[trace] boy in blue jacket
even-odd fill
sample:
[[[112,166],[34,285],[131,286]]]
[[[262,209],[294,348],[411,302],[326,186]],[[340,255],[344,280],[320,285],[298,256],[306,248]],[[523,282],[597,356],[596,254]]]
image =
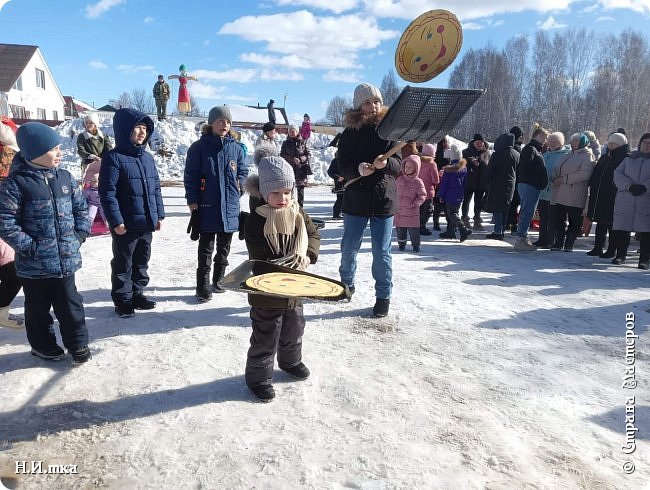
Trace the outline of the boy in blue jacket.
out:
[[[226,292],[219,284],[226,271],[233,233],[239,229],[240,198],[244,181],[248,174],[244,153],[241,146],[231,135],[232,117],[228,106],[216,106],[209,111],[208,124],[203,126],[201,138],[189,147],[187,154],[184,175],[185,196],[190,211],[198,214],[198,261],[196,273],[196,297],[199,302],[209,301],[212,297],[212,291],[219,293]],[[212,281],[210,283],[210,270],[214,262]]]
[[[75,273],[81,266],[79,248],[90,232],[86,201],[78,184],[68,171],[58,168],[61,160],[60,139],[54,130],[41,123],[29,122],[18,128],[16,137],[20,152],[14,157],[10,173],[0,188],[0,237],[14,249],[16,272],[22,281],[25,300],[25,327],[32,354],[50,362],[65,359],[65,352],[57,343],[50,307],[58,319],[63,344],[71,355],[74,363],[84,363],[91,358],[82,296],[76,290]]]
[[[145,310],[154,309],[157,303],[144,296],[144,289],[149,283],[148,269],[153,231],[159,231],[165,215],[159,177],[153,157],[144,150],[154,129],[153,120],[145,114],[133,109],[126,108],[116,111],[113,121],[116,146],[103,157],[99,177],[99,189],[100,201],[111,230],[113,254],[111,265],[111,296],[117,313],[121,318],[132,317],[135,309]]]

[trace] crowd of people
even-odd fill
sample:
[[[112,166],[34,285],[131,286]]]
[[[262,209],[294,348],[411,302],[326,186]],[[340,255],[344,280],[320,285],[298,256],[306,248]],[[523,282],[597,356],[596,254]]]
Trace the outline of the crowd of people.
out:
[[[405,142],[399,151],[377,134],[376,128],[387,112],[379,88],[364,82],[354,90],[353,107],[344,114],[344,129],[331,141],[337,152],[328,169],[337,196],[332,218],[343,222],[339,270],[340,280],[354,295],[358,256],[365,231],[369,226],[372,257],[371,273],[375,283],[374,317],[383,317],[389,314],[393,282],[392,252],[394,228],[398,251],[420,253],[422,238],[440,230],[439,238],[465,240],[486,228],[481,213],[492,213],[493,231],[472,237],[502,241],[508,228],[515,236],[514,249],[524,251],[543,249],[572,252],[576,241],[596,223],[594,246],[587,254],[624,264],[633,231],[641,243],[638,268],[648,270],[650,262],[650,133],[644,134],[633,152],[622,127],[609,134],[603,148],[590,130],[572,133],[566,146],[564,134],[535,126],[526,144],[524,131],[517,126],[496,138],[493,149],[479,132],[463,151],[446,136],[436,143]],[[111,294],[116,314],[127,319],[137,311],[154,309],[157,303],[146,295],[153,234],[161,229],[165,213],[156,162],[146,148],[155,126],[151,117],[134,109],[119,109],[113,119],[115,142],[101,132],[96,115],[87,116],[76,143],[83,171],[80,183],[61,167],[60,137],[54,130],[36,121],[17,126],[7,117],[0,124],[0,326],[25,329],[32,354],[49,362],[64,359],[66,351],[57,343],[51,309],[58,320],[63,345],[77,365],[91,359],[83,302],[76,288],[75,274],[81,266],[80,250],[97,215],[107,224],[112,239]],[[191,239],[198,241],[195,295],[199,302],[211,301],[213,293],[221,293],[234,232],[244,239],[251,259],[270,261],[303,271],[318,259],[320,237],[317,226],[304,209],[306,183],[312,173],[308,143],[312,129],[308,113],[301,126],[289,125],[286,139],[279,144],[275,122],[270,117],[255,144],[254,162],[257,172],[249,176],[245,147],[232,127],[232,116],[227,106],[212,107],[199,139],[188,148],[184,176],[185,197],[190,213]],[[272,373],[276,355],[279,367],[297,379],[306,379],[310,374],[301,357],[305,321],[300,298],[278,298],[250,294],[252,332],[245,373],[247,387],[262,401],[273,400]],[[9,306],[22,287],[25,295],[25,319],[9,315]],[[242,213],[239,198],[249,193],[250,213]],[[538,223],[539,235],[535,243],[528,239],[532,221]],[[442,232],[440,218],[446,216],[447,229]],[[164,106],[159,107],[158,120],[165,118]]]

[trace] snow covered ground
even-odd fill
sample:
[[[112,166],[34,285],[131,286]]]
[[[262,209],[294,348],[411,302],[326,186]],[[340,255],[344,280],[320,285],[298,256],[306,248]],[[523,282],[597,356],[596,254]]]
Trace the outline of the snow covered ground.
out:
[[[73,369],[67,361],[51,365],[30,355],[24,332],[0,329],[0,478],[7,488],[216,489],[378,489],[642,488],[650,478],[650,415],[648,354],[650,273],[636,269],[636,255],[623,267],[585,255],[594,238],[580,238],[574,252],[515,252],[508,243],[485,240],[479,232],[463,244],[425,236],[421,254],[394,252],[394,291],[389,318],[377,320],[367,317],[374,300],[368,240],[363,243],[355,297],[349,304],[309,303],[305,308],[304,360],[313,376],[299,383],[276,370],[276,399],[270,404],[258,403],[245,387],[243,375],[250,332],[246,295],[233,292],[217,295],[206,305],[194,300],[196,245],[184,231],[189,217],[181,187],[164,187],[167,220],[154,238],[149,294],[159,302],[156,309],[125,320],[115,316],[109,294],[110,237],[92,237],[82,246],[84,265],[76,280],[84,299],[94,359]],[[322,232],[321,257],[310,271],[337,279],[342,223],[330,221]],[[624,389],[626,317],[634,313],[636,389]],[[333,196],[325,185],[306,190],[306,208],[314,217],[329,218]],[[77,475],[16,474],[16,462],[68,465],[76,465]],[[625,403],[634,395],[636,451],[625,455]],[[247,258],[243,242],[233,240],[232,268]],[[13,303],[12,313],[22,312],[22,294]],[[637,466],[629,476],[622,467],[627,461]]]

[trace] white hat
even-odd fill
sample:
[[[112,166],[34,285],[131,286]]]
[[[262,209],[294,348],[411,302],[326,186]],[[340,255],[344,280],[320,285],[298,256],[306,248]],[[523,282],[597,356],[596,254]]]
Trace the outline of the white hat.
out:
[[[625,135],[620,133],[613,133],[609,135],[608,140],[607,140],[609,145],[609,143],[614,143],[620,146],[622,146],[628,144],[628,141]]]
[[[359,109],[365,100],[377,98],[383,103],[382,96],[380,90],[376,87],[367,83],[363,83],[358,85],[355,89],[353,99],[353,105],[355,109]]]
[[[87,114],[86,114],[84,118],[84,122],[88,121],[92,122],[97,126],[99,126],[99,118],[97,113],[96,112],[92,112]]]

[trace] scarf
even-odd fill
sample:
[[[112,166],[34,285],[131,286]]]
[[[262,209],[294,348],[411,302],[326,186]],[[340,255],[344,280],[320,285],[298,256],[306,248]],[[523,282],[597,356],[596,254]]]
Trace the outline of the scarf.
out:
[[[103,138],[103,134],[99,128],[97,128],[97,134],[95,135],[86,130],[84,132],[84,137],[85,139],[89,139],[96,138],[101,139]]]
[[[297,201],[292,200],[292,204],[286,208],[273,208],[267,204],[257,207],[255,212],[266,219],[263,232],[266,240],[273,254],[282,257],[276,263],[291,268],[300,268],[301,258],[306,259],[308,243],[306,226]]]

